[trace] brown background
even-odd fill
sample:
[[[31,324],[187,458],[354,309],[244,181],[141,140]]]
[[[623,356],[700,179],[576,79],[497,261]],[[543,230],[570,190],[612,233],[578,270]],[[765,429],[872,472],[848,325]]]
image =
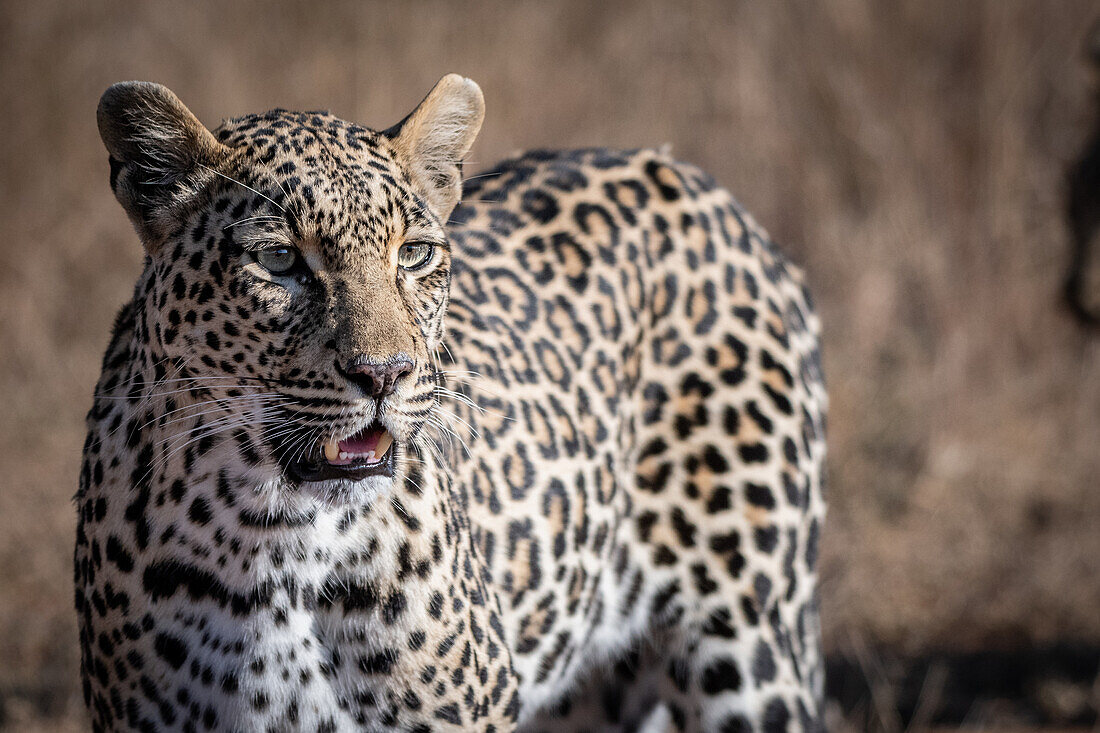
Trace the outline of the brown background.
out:
[[[95,3],[0,2],[0,455],[0,725],[16,731],[80,725],[75,622],[71,611],[70,558],[82,426],[112,317],[140,270],[141,248],[107,187],[107,162],[94,125],[97,96],[113,81],[136,78],[165,82],[206,122],[272,107],[323,108],[376,128],[398,121],[442,74],[453,70],[475,78],[486,92],[487,118],[470,171],[522,147],[671,145],[679,156],[708,168],[742,200],[809,272],[826,326],[826,364],[832,393],[830,515],[823,565],[825,627],[832,653],[934,654],[946,650],[1100,643],[1100,341],[1076,328],[1056,300],[1069,245],[1062,216],[1063,171],[1086,137],[1092,109],[1090,78],[1080,50],[1088,27],[1100,10],[1093,2],[940,1],[906,5],[843,0],[826,3],[292,3],[209,2]]]

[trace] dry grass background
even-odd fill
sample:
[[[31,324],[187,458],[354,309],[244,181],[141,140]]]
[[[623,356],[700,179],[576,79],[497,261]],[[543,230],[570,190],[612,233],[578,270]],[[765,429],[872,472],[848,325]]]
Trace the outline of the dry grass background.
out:
[[[80,728],[76,636],[70,600],[70,549],[82,425],[112,317],[140,270],[140,246],[107,188],[107,162],[94,125],[97,96],[113,81],[135,78],[165,82],[206,122],[271,107],[324,108],[376,128],[397,121],[444,72],[459,71],[480,82],[489,109],[472,170],[522,147],[671,144],[680,157],[702,164],[729,186],[810,273],[826,324],[826,363],[832,392],[830,517],[823,563],[825,625],[829,650],[887,649],[899,654],[1100,641],[1100,338],[1081,333],[1059,308],[1056,295],[1069,246],[1062,217],[1063,169],[1085,138],[1091,113],[1090,79],[1079,52],[1096,3],[987,0],[912,3],[554,2],[480,3],[4,2],[0,6],[0,345],[0,725],[13,730]]]

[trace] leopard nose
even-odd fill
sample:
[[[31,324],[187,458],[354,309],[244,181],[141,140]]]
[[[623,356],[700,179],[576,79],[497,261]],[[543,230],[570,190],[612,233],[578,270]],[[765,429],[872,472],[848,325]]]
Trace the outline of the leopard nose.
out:
[[[384,362],[374,361],[364,355],[360,355],[352,360],[341,370],[350,380],[354,382],[369,396],[380,399],[395,392],[397,380],[413,372],[413,362],[402,354]]]

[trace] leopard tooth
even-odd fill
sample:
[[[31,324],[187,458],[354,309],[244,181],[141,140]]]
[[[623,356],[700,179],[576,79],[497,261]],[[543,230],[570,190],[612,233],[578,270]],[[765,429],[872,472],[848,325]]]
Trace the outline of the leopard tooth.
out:
[[[324,453],[325,457],[329,462],[333,462],[339,459],[340,455],[339,444],[337,440],[330,440],[324,444]]]
[[[393,442],[393,438],[389,431],[385,431],[378,441],[374,449],[374,455],[378,457],[378,460],[385,456]]]

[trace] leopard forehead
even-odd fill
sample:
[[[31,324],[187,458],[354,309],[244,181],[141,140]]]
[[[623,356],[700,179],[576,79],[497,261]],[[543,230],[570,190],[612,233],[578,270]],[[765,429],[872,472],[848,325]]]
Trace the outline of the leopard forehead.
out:
[[[287,224],[291,244],[318,249],[327,261],[339,265],[358,252],[383,253],[396,239],[409,237],[443,241],[444,233],[423,198],[415,192],[407,172],[386,135],[338,118],[326,112],[296,112],[278,109],[228,120],[213,131],[218,140],[232,151],[229,160],[230,172],[223,177],[222,186],[238,197],[232,204],[222,200],[219,205],[239,215],[227,227],[254,223],[240,232],[246,240],[249,233],[264,242],[281,235],[280,218]]]

